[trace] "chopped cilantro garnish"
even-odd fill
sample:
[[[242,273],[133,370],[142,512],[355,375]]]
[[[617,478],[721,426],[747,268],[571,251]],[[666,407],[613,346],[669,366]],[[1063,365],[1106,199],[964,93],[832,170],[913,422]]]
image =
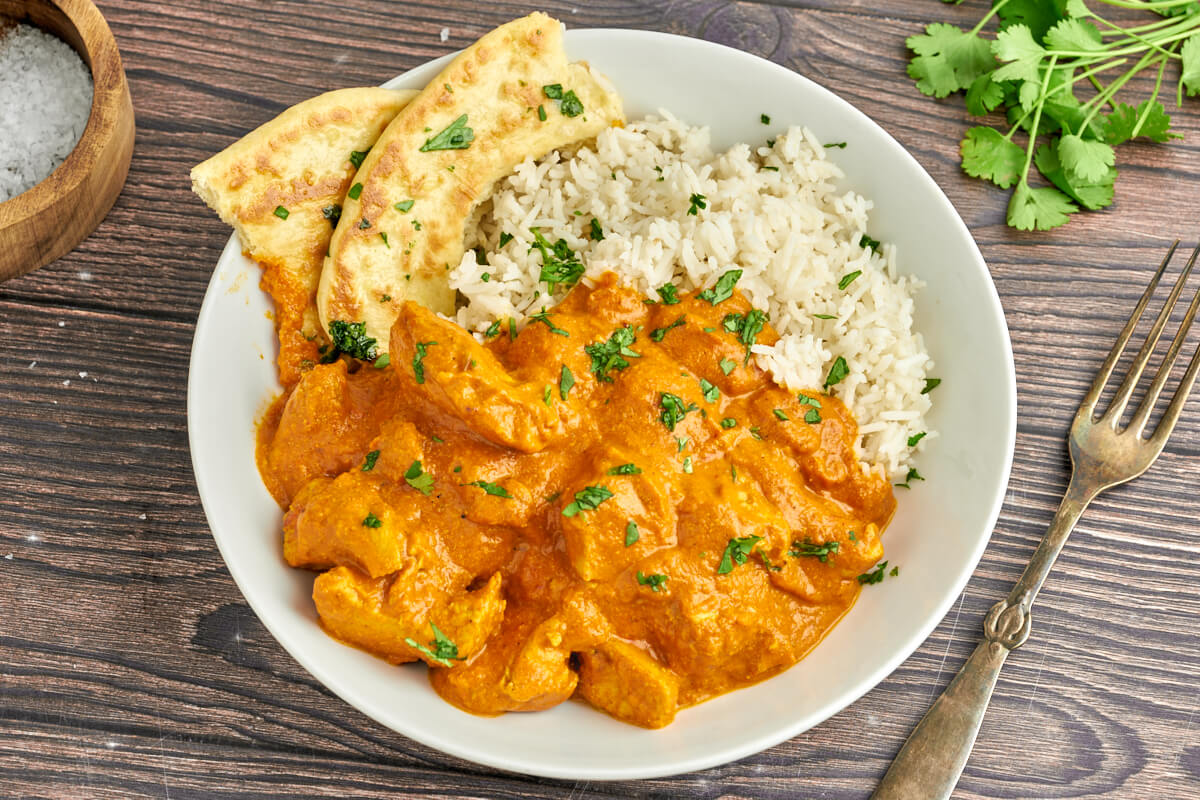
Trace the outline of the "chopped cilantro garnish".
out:
[[[508,321],[508,330],[510,338],[510,342],[516,339],[518,335],[516,328],[515,318],[509,316]]]
[[[668,579],[668,576],[664,574],[657,574],[645,575],[639,570],[636,575],[636,579],[640,585],[649,586],[652,591],[656,593],[660,591]]]
[[[374,450],[367,453],[361,469],[363,471],[370,471],[374,469],[381,452],[380,450]]]
[[[594,241],[602,241],[604,238],[604,233],[601,225],[597,218],[592,218],[589,225],[589,238]]]
[[[787,415],[783,410],[778,408],[771,409],[775,417],[780,421],[789,421],[789,417]]]
[[[925,479],[919,473],[916,468],[910,468],[903,483],[897,483],[896,486],[908,489],[911,488],[910,483],[911,481],[918,480],[924,481]]]
[[[866,234],[863,234],[860,239],[859,246],[865,249],[870,249],[879,254],[881,243],[879,240],[873,238]]]
[[[813,314],[814,318],[825,320],[830,320],[837,319],[836,315],[822,314]]]
[[[458,648],[431,620],[430,625],[434,635],[434,639],[430,641],[428,646],[420,644],[410,637],[405,638],[405,643],[427,656],[432,660],[445,667],[452,667],[451,660],[465,660],[458,655]]]
[[[763,537],[754,535],[743,537],[731,538],[725,548],[716,571],[719,574],[726,574],[732,571],[735,565],[745,564],[750,554]]]
[[[350,163],[357,169],[362,165],[363,161],[371,149],[369,148],[365,151],[351,151],[349,158]]]
[[[868,585],[877,584],[883,581],[886,569],[888,565],[888,561],[883,561],[875,569],[867,573],[861,574],[856,578],[861,585]]]
[[[736,427],[737,423],[736,418],[728,417],[721,420],[720,424],[722,428],[729,429]]]
[[[280,205],[276,207],[274,211],[274,215],[283,220],[285,220],[289,217],[290,213],[286,208]]]
[[[706,198],[705,195],[693,193],[689,198],[690,206],[687,213],[690,215],[697,215],[698,210],[707,208]]]
[[[402,213],[406,213],[411,210],[415,202],[413,199],[406,200],[395,203],[393,207],[398,211]]]
[[[685,317],[681,316],[666,327],[654,329],[650,334],[651,341],[662,342],[668,332],[675,328],[685,324]]]
[[[359,199],[363,189],[363,183],[354,183],[347,193],[347,196],[351,199]]]
[[[390,354],[385,353],[374,361],[373,366],[377,369],[383,369],[390,365]]]
[[[740,269],[734,269],[726,272],[721,276],[713,287],[700,292],[699,297],[709,302],[714,306],[731,297],[735,286],[744,271]]]
[[[641,474],[642,470],[633,463],[627,463],[609,469],[607,474],[612,475],[624,475]]]
[[[765,125],[769,125],[772,119],[765,113],[760,115],[760,122]]]
[[[925,378],[925,384],[920,393],[921,394],[927,394],[935,388],[942,382],[940,378]]]
[[[568,395],[575,382],[573,374],[566,364],[562,364],[558,386],[560,397],[564,402],[568,399]]]
[[[419,149],[422,152],[445,150],[467,149],[474,138],[474,131],[467,124],[468,118],[467,114],[463,114],[455,120],[446,128],[426,141]]]
[[[371,227],[371,222],[365,217],[363,217],[358,225],[359,229],[367,229]]]
[[[573,90],[569,90],[563,94],[560,104],[560,110],[563,115],[569,117],[575,117],[583,113],[585,109],[582,103]]]
[[[843,141],[841,142],[831,143],[827,143],[823,145],[826,148],[834,148],[845,149],[847,145],[847,142]]]
[[[723,319],[723,327],[727,332],[736,333],[738,339],[745,348],[745,358],[743,363],[748,363],[751,353],[751,347],[755,344],[757,335],[761,332],[769,316],[764,312],[757,309],[752,309],[744,314],[727,314]]]
[[[831,366],[824,383],[823,388],[827,389],[832,386],[837,384],[850,374],[846,360],[842,356],[838,356]]]
[[[335,227],[340,219],[342,208],[339,204],[332,204],[331,205],[323,207],[322,212],[324,218],[330,221],[331,226]]]
[[[383,523],[373,512],[369,512],[367,516],[362,520],[362,525],[369,528],[376,529],[381,527]]]
[[[725,375],[729,375],[737,366],[737,362],[731,359],[725,358],[718,363],[720,368]]]
[[[490,338],[495,337],[499,332],[501,324],[500,320],[495,320],[484,332],[485,337]]]
[[[793,541],[792,548],[788,551],[788,555],[795,557],[815,557],[823,563],[827,562],[829,556],[839,552],[839,542],[833,541],[821,544],[814,544],[806,540],[805,542]]]
[[[512,495],[502,486],[482,480],[477,480],[472,482],[461,484],[463,486],[472,486],[482,489],[486,494],[511,499]]]
[[[551,406],[552,402],[552,387],[549,385],[545,385],[543,392],[543,401],[546,406]]]
[[[927,435],[927,432],[920,432],[909,437],[907,441],[907,446],[912,447],[916,446],[919,441]]]
[[[660,420],[669,431],[673,431],[678,423],[683,420],[687,413],[699,409],[695,404],[686,404],[680,397],[663,391],[660,395],[660,404],[662,408]]]
[[[540,121],[547,121],[547,115],[545,109],[543,105],[539,105],[537,109],[537,115]]]
[[[637,339],[631,324],[615,330],[608,340],[587,345],[584,350],[592,358],[590,371],[595,375],[598,381],[611,382],[612,378],[609,372],[627,369],[630,365],[626,358],[636,358],[641,356],[630,348]]]
[[[380,236],[385,245],[390,249],[390,244],[388,240],[387,232],[380,232]]]
[[[333,345],[333,357],[330,361],[340,352],[364,361],[373,361],[377,355],[376,339],[367,336],[365,322],[358,322],[350,323],[338,320],[330,321],[329,332]]]
[[[683,459],[682,466],[683,472],[687,474],[692,474],[693,470],[692,456],[688,456]]]
[[[550,321],[549,314],[544,308],[540,313],[529,316],[530,324],[537,323],[541,323],[546,325],[550,329],[551,333],[569,338],[569,332],[556,326]]]
[[[626,527],[626,533],[624,543],[626,547],[630,547],[638,541],[640,537],[640,532],[638,526],[634,521],[630,520]]]
[[[804,421],[809,424],[817,424],[821,422],[822,418],[819,411],[815,408],[810,408],[805,414]]]
[[[588,486],[575,494],[575,500],[562,509],[562,515],[569,518],[575,516],[585,510],[595,510],[606,500],[611,498],[613,494],[607,487],[600,485]]]
[[[425,380],[423,361],[427,354],[426,347],[438,344],[431,340],[430,342],[417,342],[415,345],[415,352],[412,363],[416,383],[420,384],[424,384]]]
[[[719,397],[720,393],[718,387],[703,378],[699,378],[699,382],[703,397],[707,403],[715,403]]]
[[[515,237],[511,234],[506,232],[501,232],[499,239],[499,247],[502,248],[508,244]]]
[[[432,494],[434,480],[432,475],[422,470],[422,466],[420,460],[415,460],[406,471],[403,476],[407,484],[427,497]]]
[[[672,284],[668,283],[656,290],[665,305],[671,305],[678,304],[680,301],[677,295],[677,288]]]
[[[844,290],[856,279],[862,274],[861,270],[855,270],[843,276],[839,281],[837,285],[839,290]]]
[[[566,241],[560,238],[553,245],[540,233],[539,228],[530,228],[536,240],[528,252],[537,250],[541,253],[542,263],[539,280],[544,281],[547,285],[549,293],[553,293],[560,282],[569,288],[575,285],[584,273],[584,267]]]
[[[542,87],[543,93],[548,99],[561,100],[563,96],[562,84],[550,84]]]

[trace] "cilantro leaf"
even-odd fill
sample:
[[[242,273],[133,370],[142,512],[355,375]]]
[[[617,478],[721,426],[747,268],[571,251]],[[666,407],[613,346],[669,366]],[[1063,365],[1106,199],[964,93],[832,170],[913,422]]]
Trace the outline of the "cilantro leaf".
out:
[[[422,152],[445,150],[467,149],[474,138],[474,130],[467,126],[468,116],[464,113],[443,130],[428,140],[418,149]]]
[[[736,284],[743,274],[743,269],[733,269],[723,273],[714,286],[699,293],[700,298],[706,300],[712,305],[716,305],[731,297]]]
[[[1170,131],[1171,120],[1161,102],[1147,99],[1135,107],[1120,102],[1115,109],[1104,117],[1103,126],[1103,141],[1114,146],[1139,136],[1145,137],[1159,143],[1183,136]]]
[[[418,491],[427,496],[431,495],[433,488],[434,480],[433,476],[428,473],[423,471],[420,460],[415,460],[406,471],[403,476],[407,484]]]
[[[350,323],[338,320],[334,320],[329,323],[329,334],[333,343],[335,358],[337,353],[344,353],[360,360],[367,361],[374,361],[377,355],[376,339],[366,335],[365,322],[356,322]]]
[[[1043,145],[1038,148],[1034,161],[1039,171],[1059,189],[1085,208],[1094,210],[1111,205],[1113,198],[1116,169],[1111,167],[1099,181],[1088,182],[1071,175],[1062,167],[1057,151],[1057,143],[1050,145]]]
[[[918,87],[923,93],[943,97],[954,91],[967,88],[979,77],[995,67],[995,61],[988,41],[974,34],[945,23],[934,23],[927,26],[924,34],[910,37],[906,40],[906,45],[918,55],[910,62],[908,72],[918,83]]]
[[[578,515],[581,511],[597,509],[601,503],[613,497],[613,492],[601,484],[594,486],[588,486],[574,495],[575,500],[562,509],[562,515],[569,518]]]
[[[607,340],[586,345],[584,349],[591,358],[590,371],[595,375],[597,380],[603,382],[613,382],[610,372],[623,370],[631,366],[627,358],[640,358],[642,355],[630,349],[637,339],[632,325],[627,324],[615,331]]]
[[[995,129],[987,126],[977,126],[968,130],[960,145],[963,170],[970,176],[989,180],[1002,188],[1009,188],[1019,180],[1024,166],[1025,153],[1022,148]]]
[[[1086,139],[1074,134],[1066,134],[1060,137],[1058,144],[1058,154],[1061,162],[1068,172],[1085,181],[1095,181],[1101,179],[1115,163],[1115,155],[1112,147],[1102,141]]]
[[[1066,15],[1067,0],[1009,0],[996,10],[1000,20],[1000,27],[1002,31],[1018,25],[1027,27],[1039,42],[1053,26]],[[1081,16],[1079,13],[1071,16]]]
[[[1024,80],[1041,82],[1038,67],[1046,55],[1046,51],[1034,38],[1028,26],[1018,23],[1000,31],[991,46],[992,51],[999,60],[1005,63],[992,73],[993,80]]]
[[[1078,210],[1077,206],[1066,196],[1057,189],[1048,187],[1030,188],[1026,182],[1019,182],[1010,201],[1007,214],[1007,221],[1009,225],[1020,230],[1048,230],[1065,224],[1070,219],[1068,215]]]
[[[966,106],[969,112],[976,116],[983,116],[994,110],[1003,102],[1005,94],[1003,86],[993,80],[990,73],[985,73],[975,79],[967,89],[966,98]]]
[[[735,565],[745,564],[750,554],[763,537],[755,535],[743,537],[731,538],[724,550],[716,572],[723,575],[732,571]]]
[[[1050,49],[1074,51],[1094,51],[1103,49],[1101,34],[1098,28],[1090,21],[1076,18],[1069,18],[1061,20],[1046,32],[1042,39]]]
[[[1188,96],[1194,96],[1200,93],[1200,32],[1187,38],[1184,42],[1179,52],[1182,64],[1181,73],[1179,81],[1182,88],[1186,89]]]

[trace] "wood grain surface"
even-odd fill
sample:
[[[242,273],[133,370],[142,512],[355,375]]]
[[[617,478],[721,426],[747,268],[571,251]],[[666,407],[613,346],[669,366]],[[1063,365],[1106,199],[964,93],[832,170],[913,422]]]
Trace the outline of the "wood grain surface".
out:
[[[1200,100],[1175,116],[1183,141],[1120,147],[1116,204],[1051,233],[1021,234],[1003,225],[1006,194],[960,173],[956,146],[968,122],[960,100],[925,99],[905,76],[905,38],[935,19],[971,24],[983,13],[980,0],[952,6],[929,0],[727,2],[723,0],[597,0],[591,3],[343,0],[107,0],[100,3],[122,49],[139,125],[129,182],[108,218],[79,249],[44,269],[0,285],[0,797],[72,798],[285,796],[530,798],[535,797],[865,798],[916,721],[976,644],[984,612],[1015,580],[1053,513],[1068,476],[1064,436],[1075,407],[1170,237],[1197,238]],[[612,784],[550,781],[500,773],[439,754],[381,727],[333,697],[280,648],[245,604],[214,546],[193,483],[186,432],[185,385],[193,325],[227,230],[188,190],[187,169],[291,104],[332,87],[375,83],[470,42],[490,28],[539,7],[578,27],[625,27],[667,31],[738,46],[813,78],[861,108],[907,147],[947,193],[979,242],[1003,300],[1015,351],[1021,409],[1013,475],[998,528],[975,576],[931,637],[897,671],[857,703],[802,736],[738,763],[676,778]],[[1039,601],[1031,641],[1010,658],[956,798],[1189,798],[1200,796],[1200,400],[1194,397],[1167,452],[1143,479],[1104,495],[1084,517]]]

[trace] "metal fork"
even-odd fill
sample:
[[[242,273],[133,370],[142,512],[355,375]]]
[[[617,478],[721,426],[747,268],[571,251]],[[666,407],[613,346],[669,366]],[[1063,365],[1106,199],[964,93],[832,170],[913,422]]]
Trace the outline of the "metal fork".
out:
[[[1147,393],[1125,428],[1120,427],[1121,419],[1200,252],[1200,245],[1194,251],[1107,410],[1097,417],[1097,402],[1178,246],[1178,239],[1171,247],[1118,338],[1076,414],[1068,438],[1073,469],[1069,485],[1050,527],[1008,597],[995,604],[984,619],[984,639],[913,731],[872,796],[872,800],[935,800],[950,796],[969,757],[1001,669],[1009,653],[1027,641],[1031,626],[1031,606],[1085,507],[1102,491],[1142,475],[1160,454],[1181,413],[1200,370],[1200,345],[1195,351],[1182,380],[1155,430],[1147,437],[1144,431],[1200,305],[1200,289],[1192,299],[1183,321]]]

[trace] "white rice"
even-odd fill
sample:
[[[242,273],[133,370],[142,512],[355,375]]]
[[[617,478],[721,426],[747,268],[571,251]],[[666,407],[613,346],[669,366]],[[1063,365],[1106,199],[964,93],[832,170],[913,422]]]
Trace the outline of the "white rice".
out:
[[[564,238],[586,266],[585,281],[612,270],[648,298],[657,299],[656,289],[671,281],[681,291],[710,286],[728,269],[744,270],[737,286],[755,307],[767,311],[781,338],[774,346],[754,345],[755,361],[791,390],[821,388],[836,357],[844,357],[850,373],[831,390],[851,409],[860,425],[859,458],[896,480],[905,478],[915,452],[936,435],[925,424],[930,395],[921,393],[933,363],[913,325],[913,297],[921,282],[897,272],[895,247],[884,243],[880,255],[859,244],[868,228],[869,199],[836,188],[843,172],[827,157],[829,152],[807,129],[793,127],[770,147],[740,144],[721,154],[712,153],[708,128],[691,128],[662,111],[662,119],[653,117],[602,133],[594,143],[572,154],[555,152],[537,161],[527,160],[496,186],[490,201],[481,206],[466,245],[486,252],[486,265],[479,265],[470,249],[449,279],[465,300],[455,319],[467,329],[482,333],[495,319],[526,316],[561,300],[564,290],[549,298],[539,282],[540,255],[529,252],[536,226],[550,242]],[[593,216],[603,226],[604,240],[595,243],[588,237]],[[708,207],[689,215],[692,194],[703,195]],[[842,291],[838,282],[854,271],[862,272]],[[907,445],[910,436],[928,433],[914,448]],[[500,248],[500,233],[514,237]]]

